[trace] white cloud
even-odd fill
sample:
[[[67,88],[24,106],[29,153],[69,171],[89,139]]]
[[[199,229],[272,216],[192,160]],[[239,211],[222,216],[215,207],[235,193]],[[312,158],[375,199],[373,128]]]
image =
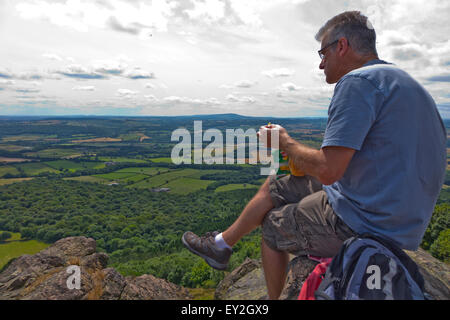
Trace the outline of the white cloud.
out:
[[[298,86],[293,83],[292,83],[288,82],[290,83],[285,83],[281,85],[278,89],[278,90],[283,91],[298,91],[302,89],[302,87]]]
[[[11,80],[0,79],[0,86],[10,85],[14,85],[16,82],[17,81]]]
[[[14,77],[11,71],[8,69],[0,67],[0,78],[9,79],[13,78]]]
[[[174,96],[170,96],[163,98],[162,101],[167,103],[174,104],[179,104],[195,106],[203,106],[220,105],[222,104],[219,100],[213,97],[213,98],[202,99],[186,97]]]
[[[132,69],[128,68],[128,65],[122,62],[114,60],[102,60],[98,61],[94,61],[93,65],[85,66],[78,64],[71,64],[64,67],[55,69],[51,72],[54,74],[59,74],[69,78],[89,80],[102,79],[109,79],[110,76],[122,77],[134,80],[145,79],[151,79],[155,78],[154,73],[144,70],[139,67],[135,67]],[[33,77],[33,75],[28,77]]]
[[[205,104],[210,105],[220,105],[223,103],[221,102],[216,98],[208,98],[210,99],[206,99],[204,102]]]
[[[25,72],[20,72],[15,75],[16,80],[17,79],[24,80],[39,80],[46,77],[46,76],[44,73],[40,72],[27,71]]]
[[[153,95],[144,95],[144,99],[145,98],[150,101],[158,101],[158,99]]]
[[[234,87],[239,88],[248,88],[252,87],[257,83],[247,80],[241,80],[234,83]]]
[[[139,68],[135,68],[135,69],[129,71],[125,73],[125,76],[128,78],[136,80],[139,79],[151,79],[155,77],[153,73],[151,72],[146,71]]]
[[[234,95],[230,94],[226,96],[226,100],[231,101],[229,102],[244,103],[252,104],[256,102],[255,98],[250,96],[246,96],[238,97]]]
[[[54,73],[63,75],[63,76],[71,78],[80,79],[105,79],[106,77],[107,76],[103,75],[96,71],[92,68],[85,67],[79,64],[72,64],[65,67],[58,69],[55,70]]]
[[[103,73],[115,75],[119,75],[123,73],[128,66],[128,65],[120,61],[112,60],[104,60],[102,61],[98,61],[94,62],[93,67],[94,71],[99,73]]]
[[[317,108],[317,110],[326,110],[333,94],[334,89],[333,86],[326,85],[316,86],[312,86],[304,87],[298,86],[292,83],[285,83],[275,89],[275,95],[278,101],[285,103],[295,104],[301,107]]]
[[[14,89],[16,92],[26,94],[31,93],[35,93],[40,92],[40,89],[38,89],[34,87],[30,87],[18,86],[19,87],[15,87]]]
[[[250,88],[258,84],[256,82],[248,80],[240,80],[238,81],[237,81],[232,84],[223,84],[218,87],[221,89],[226,89],[243,88]]]
[[[262,71],[261,73],[266,76],[270,78],[283,77],[287,77],[291,76],[295,74],[295,71],[291,69],[287,68],[277,68],[279,69],[274,69]]]
[[[161,31],[166,31],[168,19],[171,15],[172,6],[168,1],[162,0],[153,0],[150,4],[146,1],[130,1],[118,0],[105,4],[99,1],[77,0],[68,0],[64,2],[59,2],[44,0],[32,0],[25,2],[23,1],[16,5],[16,9],[22,18],[27,19],[35,19],[46,20],[55,25],[74,29],[81,32],[87,32],[91,28],[102,28],[109,27],[119,31],[136,30],[135,34],[155,29]]]
[[[393,58],[397,60],[411,60],[418,59],[424,56],[423,52],[425,51],[421,50],[420,51],[420,46],[413,44],[408,44],[403,46],[395,48],[392,51]]]
[[[91,106],[93,98],[101,102],[101,107],[127,110],[140,104],[149,105],[148,112],[182,114],[225,112],[233,111],[250,115],[272,115],[283,111],[285,115],[325,115],[334,86],[325,84],[323,72],[319,68],[317,52],[319,45],[314,39],[315,32],[331,17],[343,11],[358,9],[367,14],[377,32],[377,42],[380,58],[394,63],[408,72],[428,89],[438,104],[448,104],[450,93],[448,87],[450,71],[450,26],[447,21],[450,8],[450,1],[362,0],[337,1],[331,0],[115,0],[15,0],[4,2],[1,24],[5,32],[1,38],[4,45],[0,51],[0,114],[4,105],[18,105],[16,87],[22,96],[37,96],[29,90],[38,89],[49,96],[40,98],[40,102],[52,100],[59,109],[80,111],[80,105]]]
[[[249,0],[245,1],[239,0],[230,0],[231,5],[234,10],[236,14],[239,18],[244,24],[253,28],[261,28],[263,24],[259,13],[258,12],[259,8],[265,6],[270,5],[270,1]],[[265,5],[264,2],[268,2]]]
[[[200,1],[194,0],[194,8],[190,10],[184,10],[188,15],[190,19],[202,19],[205,23],[210,24],[215,22],[225,17],[225,4],[223,1],[217,0]]]
[[[94,91],[96,90],[95,86],[76,86],[72,88],[72,90],[79,91]]]
[[[117,96],[121,98],[129,99],[133,97],[139,93],[140,92],[132,90],[126,89],[118,89],[116,95]]]
[[[44,58],[57,61],[63,61],[63,57],[62,59],[59,55],[50,53],[46,53],[42,55]]]
[[[48,77],[48,75],[42,72],[34,71],[29,71],[13,72],[9,69],[0,67],[0,79],[6,79],[27,80],[33,80],[33,81],[42,79],[46,77]]]
[[[172,96],[168,96],[163,99],[164,101],[176,103],[186,102],[190,102],[191,100],[191,99],[184,97]]]
[[[83,11],[88,11],[93,10],[93,6],[76,0],[69,0],[64,3],[53,3],[46,1],[42,1],[22,2],[16,5],[16,9],[22,18],[29,19],[45,19],[55,25],[73,28],[75,30],[84,32],[88,31],[87,25],[80,19],[83,15]]]

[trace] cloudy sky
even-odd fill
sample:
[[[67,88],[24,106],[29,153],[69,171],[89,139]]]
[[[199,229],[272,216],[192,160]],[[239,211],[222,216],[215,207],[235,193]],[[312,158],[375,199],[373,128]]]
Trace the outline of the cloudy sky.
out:
[[[434,0],[357,0],[353,1],[327,0],[0,0],[0,115],[178,115],[232,113],[256,116],[325,116],[334,86],[326,84],[317,52],[321,45],[314,39],[315,32],[331,17],[346,10],[359,10],[368,16],[377,32],[379,57],[393,63],[407,71],[426,87],[434,98],[443,117],[450,118],[450,1]]]

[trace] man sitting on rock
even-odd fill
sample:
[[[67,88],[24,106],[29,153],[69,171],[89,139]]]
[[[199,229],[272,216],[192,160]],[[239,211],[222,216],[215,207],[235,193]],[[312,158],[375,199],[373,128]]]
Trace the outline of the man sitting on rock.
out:
[[[234,223],[222,233],[212,232],[201,238],[189,231],[183,235],[182,241],[189,250],[205,259],[210,266],[220,270],[226,269],[234,245],[245,235],[262,224],[262,259],[269,298],[277,300],[284,286],[289,254],[333,257],[347,238],[367,232],[389,239],[404,249],[417,250],[429,221],[443,183],[446,166],[446,131],[433,99],[423,87],[404,71],[378,58],[375,31],[366,17],[355,10],[334,16],[317,33],[316,38],[321,44],[319,69],[324,70],[327,84],[336,84],[328,112],[328,120],[323,142],[320,150],[310,148],[292,139],[283,127],[279,132],[279,146],[293,161],[296,168],[307,174],[303,177],[289,176],[280,177],[270,176]]]

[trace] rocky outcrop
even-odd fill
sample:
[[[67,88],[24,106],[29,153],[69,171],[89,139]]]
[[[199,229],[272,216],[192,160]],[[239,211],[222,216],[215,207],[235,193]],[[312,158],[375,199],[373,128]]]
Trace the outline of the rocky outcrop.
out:
[[[267,291],[263,272],[260,261],[247,259],[243,264],[227,275],[217,288],[215,294],[215,299],[228,300],[267,299]],[[417,251],[406,251],[411,258],[417,263],[425,281],[425,290],[430,296],[436,300],[450,300],[450,266],[436,259],[424,250],[420,249]],[[280,297],[283,300],[292,300],[297,299],[302,286],[304,282],[317,263],[305,257],[293,257],[289,264],[289,269],[285,287]]]
[[[417,264],[425,282],[425,291],[431,295],[436,300],[450,300],[450,266],[447,264],[431,256],[431,254],[422,249],[415,251],[405,251]]]
[[[260,261],[247,258],[243,263],[224,278],[219,284],[216,289],[214,297],[217,300],[252,300],[267,299],[267,291],[263,272]]]
[[[215,299],[222,300],[261,300],[268,299],[266,285],[263,270],[260,261],[247,258],[243,263],[224,278],[219,284],[215,292]],[[309,274],[314,268],[317,263],[304,257],[293,257],[288,266],[289,270],[285,287],[280,297],[283,300],[290,300],[297,299],[302,285]]]
[[[150,300],[175,300],[193,299],[187,289],[151,275],[144,275],[137,277],[124,277],[114,269],[107,267],[108,256],[104,253],[96,252],[96,240],[84,237],[72,237],[59,240],[48,248],[34,255],[24,255],[9,262],[0,273],[0,300]],[[246,259],[240,266],[227,275],[217,288],[215,292],[215,299],[222,300],[252,300],[267,299],[267,291],[261,261]],[[450,300],[450,266],[434,258],[424,250],[420,249],[414,252],[406,251],[418,265],[425,280],[425,289],[435,300]],[[286,300],[296,299],[305,280],[317,263],[304,257],[292,257],[289,267],[287,281],[280,298]],[[79,270],[79,287],[70,279],[75,275],[72,270]]]
[[[186,299],[192,298],[186,289],[162,279],[157,278],[151,275],[144,275],[137,277],[124,277],[112,268],[107,268],[108,255],[96,252],[96,243],[94,239],[83,237],[70,237],[58,241],[48,248],[34,255],[24,255],[9,262],[0,274],[0,300],[11,300],[15,299],[28,300],[113,300]],[[77,270],[79,270],[79,287],[75,279]]]

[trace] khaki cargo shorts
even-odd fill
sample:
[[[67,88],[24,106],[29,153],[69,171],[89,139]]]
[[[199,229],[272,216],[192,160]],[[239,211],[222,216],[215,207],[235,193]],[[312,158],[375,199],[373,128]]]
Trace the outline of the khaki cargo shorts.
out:
[[[298,177],[290,175],[278,176],[273,175],[269,177],[270,194],[275,207],[265,215],[262,225],[262,232],[264,241],[270,248],[280,251],[286,251],[297,256],[302,255],[310,255],[320,257],[332,257],[337,254],[343,242],[348,238],[356,235],[335,213],[329,203],[326,192],[322,190],[322,184],[312,176]]]

